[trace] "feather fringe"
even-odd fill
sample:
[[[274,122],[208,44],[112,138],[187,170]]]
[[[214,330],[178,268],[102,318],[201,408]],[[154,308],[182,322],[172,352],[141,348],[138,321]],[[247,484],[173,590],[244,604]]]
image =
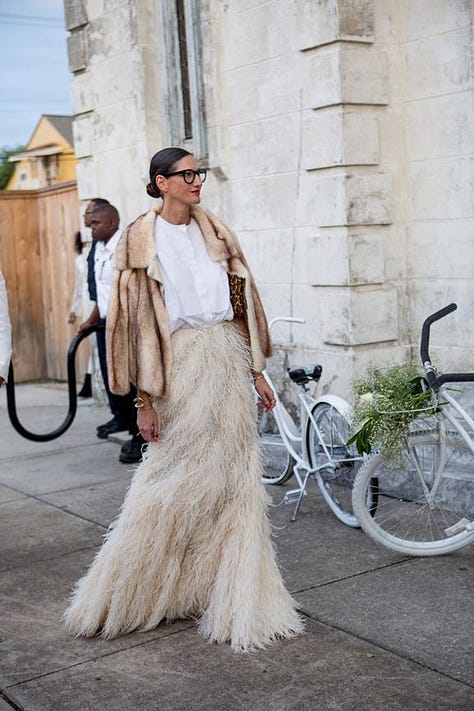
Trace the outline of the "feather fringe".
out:
[[[269,499],[260,480],[261,467],[253,398],[249,379],[248,351],[238,330],[231,322],[208,328],[179,330],[173,335],[173,372],[169,396],[158,405],[161,427],[160,441],[149,445],[142,462],[137,468],[119,516],[107,533],[104,543],[84,578],[79,581],[65,615],[66,626],[73,635],[90,637],[99,633],[107,639],[138,629],[151,630],[162,622],[183,618],[196,618],[201,635],[215,642],[229,642],[235,651],[247,651],[262,647],[278,638],[294,636],[302,631],[303,626],[294,601],[284,586],[277,564],[267,512]]]

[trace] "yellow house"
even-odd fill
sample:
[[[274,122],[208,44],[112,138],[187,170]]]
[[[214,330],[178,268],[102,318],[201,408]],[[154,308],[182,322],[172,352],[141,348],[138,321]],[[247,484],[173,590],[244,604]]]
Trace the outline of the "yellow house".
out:
[[[6,190],[38,189],[70,181],[76,179],[76,168],[77,160],[74,153],[72,130],[72,117],[64,115],[42,115],[38,122],[29,142],[24,150],[10,156],[8,160],[16,163],[15,170],[7,185]]]

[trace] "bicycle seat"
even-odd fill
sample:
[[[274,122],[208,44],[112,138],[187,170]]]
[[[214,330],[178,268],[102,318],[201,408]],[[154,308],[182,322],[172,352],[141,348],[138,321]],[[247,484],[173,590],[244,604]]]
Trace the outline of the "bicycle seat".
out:
[[[316,382],[320,379],[322,372],[322,365],[312,365],[310,366],[301,366],[289,369],[288,370],[288,374],[292,381],[299,385],[303,385],[307,383],[312,380]]]

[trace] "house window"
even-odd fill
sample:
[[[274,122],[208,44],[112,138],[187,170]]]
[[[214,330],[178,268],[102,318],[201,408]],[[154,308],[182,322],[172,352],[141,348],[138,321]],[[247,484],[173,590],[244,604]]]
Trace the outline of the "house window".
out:
[[[169,141],[171,145],[183,145],[194,153],[197,159],[203,160],[207,159],[207,140],[205,118],[205,107],[202,68],[202,47],[200,13],[200,0],[176,0],[172,2],[160,0],[162,36],[162,66],[165,72],[164,79],[166,97]]]
[[[184,129],[184,139],[192,139],[193,134],[192,125],[191,92],[189,77],[189,73],[188,54],[186,32],[186,26],[185,5],[184,0],[176,0],[176,13],[179,53],[181,85],[182,108]]]

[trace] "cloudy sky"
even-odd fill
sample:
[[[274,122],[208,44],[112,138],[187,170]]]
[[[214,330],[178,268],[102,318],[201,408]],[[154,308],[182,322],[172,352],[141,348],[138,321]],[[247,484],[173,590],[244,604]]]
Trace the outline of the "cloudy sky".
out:
[[[41,114],[71,114],[69,86],[69,75],[66,42],[68,34],[64,27],[63,0],[0,0],[0,45],[2,49],[0,76],[0,147],[15,147],[28,142]]]

